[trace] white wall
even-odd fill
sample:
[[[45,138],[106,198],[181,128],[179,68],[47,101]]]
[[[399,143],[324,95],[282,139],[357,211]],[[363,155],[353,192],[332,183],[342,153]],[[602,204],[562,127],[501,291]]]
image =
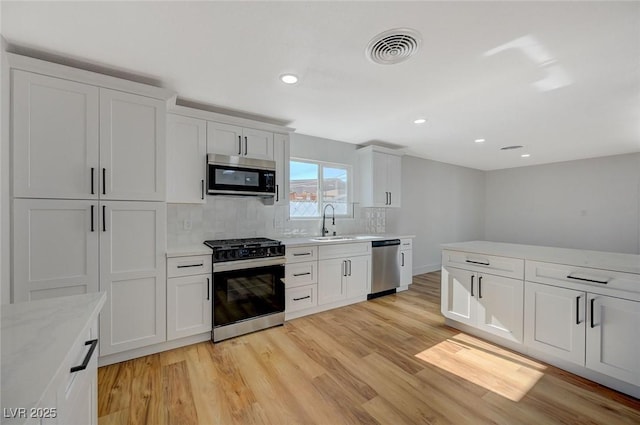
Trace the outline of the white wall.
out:
[[[415,235],[413,250],[413,273],[418,274],[440,269],[442,243],[483,239],[484,226],[485,177],[482,171],[404,155],[402,162],[402,205],[400,209],[387,209],[386,231],[390,233]]]
[[[640,254],[640,153],[630,154],[486,172],[485,240],[495,241]]]

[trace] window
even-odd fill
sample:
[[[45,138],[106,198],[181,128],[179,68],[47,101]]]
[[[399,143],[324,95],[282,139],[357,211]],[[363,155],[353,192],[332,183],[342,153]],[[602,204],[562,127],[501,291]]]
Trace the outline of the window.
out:
[[[291,218],[314,218],[321,217],[323,209],[327,204],[331,204],[335,209],[335,216],[347,216],[351,214],[349,203],[350,167],[346,165],[336,164],[300,159],[292,159],[290,163],[290,191],[289,200]]]

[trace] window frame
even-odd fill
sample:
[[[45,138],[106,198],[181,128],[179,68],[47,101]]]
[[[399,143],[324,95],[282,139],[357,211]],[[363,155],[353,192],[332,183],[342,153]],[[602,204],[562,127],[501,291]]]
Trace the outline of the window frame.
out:
[[[353,197],[353,169],[352,165],[348,164],[333,162],[297,157],[289,157],[289,172],[288,179],[289,187],[291,187],[291,162],[301,162],[313,164],[318,166],[318,202],[320,206],[324,203],[323,186],[323,168],[341,168],[346,170],[347,176],[347,198],[346,202],[347,206],[347,214],[335,214],[336,218],[354,218]],[[317,216],[295,216],[291,215],[291,207],[289,207],[289,220],[317,220],[322,218],[322,212]]]

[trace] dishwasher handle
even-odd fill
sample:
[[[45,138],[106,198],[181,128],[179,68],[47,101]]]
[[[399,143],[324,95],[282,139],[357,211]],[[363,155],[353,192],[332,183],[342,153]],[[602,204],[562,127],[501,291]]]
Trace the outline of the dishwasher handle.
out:
[[[391,239],[387,240],[380,240],[372,241],[372,248],[381,247],[399,245],[401,244],[400,239]]]

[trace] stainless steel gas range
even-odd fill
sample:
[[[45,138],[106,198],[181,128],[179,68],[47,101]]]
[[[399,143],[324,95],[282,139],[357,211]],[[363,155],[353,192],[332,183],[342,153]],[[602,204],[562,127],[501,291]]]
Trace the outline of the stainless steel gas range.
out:
[[[284,284],[285,247],[280,241],[264,238],[212,240],[203,242],[213,250],[213,323],[212,338],[214,342],[274,326],[284,324],[285,291]]]

